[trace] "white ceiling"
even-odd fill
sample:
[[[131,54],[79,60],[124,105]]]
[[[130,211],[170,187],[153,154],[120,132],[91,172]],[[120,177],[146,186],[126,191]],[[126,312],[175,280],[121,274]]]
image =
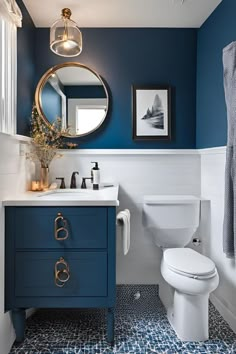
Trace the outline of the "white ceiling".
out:
[[[101,85],[100,81],[95,74],[88,70],[84,68],[76,67],[63,67],[56,71],[56,73],[63,85],[69,85],[73,86],[74,85],[78,86],[79,85]]]
[[[36,27],[50,27],[52,23],[60,17],[61,9],[68,6],[72,12],[72,19],[78,23],[79,27],[200,27],[210,15],[222,0],[130,0],[35,0],[23,0],[33,20]]]

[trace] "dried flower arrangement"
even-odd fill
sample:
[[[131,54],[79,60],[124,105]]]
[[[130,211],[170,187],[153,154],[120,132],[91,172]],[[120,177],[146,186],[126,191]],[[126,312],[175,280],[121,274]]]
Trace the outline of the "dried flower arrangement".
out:
[[[28,157],[33,160],[37,159],[41,162],[41,167],[48,167],[53,158],[56,156],[60,157],[62,155],[58,153],[57,149],[72,149],[76,148],[79,144],[69,142],[65,142],[65,135],[69,135],[69,128],[64,131],[61,127],[61,118],[57,117],[55,121],[52,124],[52,128],[50,128],[45,124],[43,120],[39,114],[35,105],[33,105],[32,109],[30,125],[30,135],[32,139],[32,150]]]
[[[49,167],[49,165],[52,160],[56,155],[61,156],[61,155],[57,153],[57,149],[64,147],[64,139],[63,134],[66,132],[61,130],[61,118],[58,117],[52,125],[52,129],[49,128],[43,121],[39,114],[35,105],[33,105],[31,117],[31,128],[30,133],[32,140],[32,150],[29,157],[32,159],[37,159],[41,162],[41,167]]]
[[[65,142],[65,135],[69,135],[69,129],[64,131],[61,127],[61,119],[59,116],[51,126],[51,128],[45,124],[43,120],[39,114],[35,105],[33,105],[32,109],[30,125],[30,135],[32,139],[31,150],[27,155],[27,158],[33,160],[38,160],[41,165],[41,169],[40,174],[41,176],[40,189],[44,190],[48,188],[48,179],[49,165],[54,157],[62,157],[62,154],[58,153],[58,149],[63,148],[67,148],[69,149],[78,147],[77,145],[69,142]]]

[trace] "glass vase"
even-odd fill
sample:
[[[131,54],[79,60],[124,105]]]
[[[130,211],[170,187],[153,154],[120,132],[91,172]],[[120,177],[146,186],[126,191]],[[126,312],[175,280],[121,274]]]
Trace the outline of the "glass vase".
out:
[[[49,169],[50,168],[46,167],[41,166],[40,175],[40,184],[41,190],[47,190],[49,187]]]

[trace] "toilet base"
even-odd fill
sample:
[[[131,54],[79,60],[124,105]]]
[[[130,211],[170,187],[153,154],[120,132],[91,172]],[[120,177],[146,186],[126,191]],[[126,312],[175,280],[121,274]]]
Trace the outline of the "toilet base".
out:
[[[209,338],[208,327],[208,294],[200,295],[191,295],[180,293],[176,290],[174,294],[174,303],[172,309],[167,310],[167,316],[179,339],[183,341],[205,341]]]
[[[162,278],[159,290],[160,298],[165,307],[167,311],[167,316],[170,323],[176,334],[181,341],[205,341],[209,338],[208,327],[208,312],[209,294],[197,295],[190,295],[181,293],[174,289]]]

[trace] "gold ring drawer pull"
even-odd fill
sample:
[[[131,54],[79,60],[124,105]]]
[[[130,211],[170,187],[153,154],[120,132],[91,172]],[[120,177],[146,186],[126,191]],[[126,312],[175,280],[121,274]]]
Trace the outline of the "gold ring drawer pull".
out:
[[[57,271],[55,275],[55,284],[59,287],[63,287],[68,280],[69,280],[70,276],[70,275],[66,269],[58,271]],[[61,279],[60,276],[66,274],[66,278]]]
[[[55,277],[55,282],[56,286],[61,287],[63,287],[68,280],[70,279],[70,275],[69,266],[67,262],[61,256],[60,260],[55,263],[55,267],[54,271]]]
[[[59,241],[62,241],[67,239],[69,235],[69,233],[67,227],[68,227],[66,219],[64,219],[63,215],[60,213],[57,214],[59,215],[55,218],[54,225],[54,231],[55,239]],[[59,233],[62,231],[66,232],[64,237],[59,237]],[[58,222],[62,220],[63,226],[59,227],[58,226]]]

